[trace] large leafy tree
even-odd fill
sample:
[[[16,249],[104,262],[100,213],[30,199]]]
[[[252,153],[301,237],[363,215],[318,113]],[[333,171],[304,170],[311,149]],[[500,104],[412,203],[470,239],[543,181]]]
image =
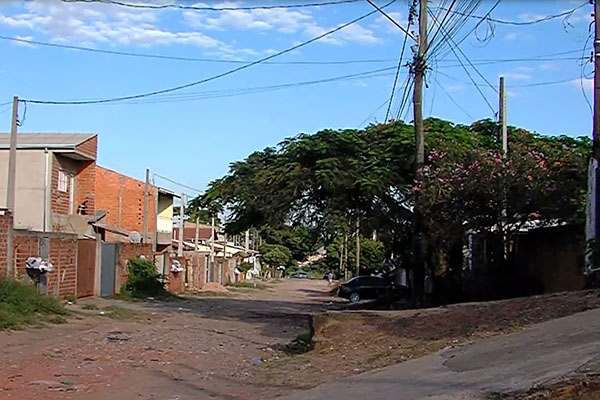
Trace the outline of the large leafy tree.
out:
[[[205,194],[197,199],[198,207],[214,211],[228,209],[227,230],[235,234],[249,228],[259,228],[266,242],[288,247],[297,261],[320,245],[334,253],[340,251],[343,238],[352,235],[359,219],[362,235],[368,237],[375,229],[387,257],[393,255],[410,269],[410,235],[415,189],[420,191],[429,245],[434,252],[458,246],[466,229],[488,229],[500,223],[505,230],[531,218],[547,220],[580,221],[588,155],[590,151],[590,140],[565,137],[545,137],[511,127],[509,156],[505,161],[501,155],[497,138],[498,126],[494,121],[482,120],[468,127],[437,119],[428,119],[425,124],[427,161],[423,182],[414,183],[414,131],[412,125],[399,121],[371,126],[362,130],[322,130],[312,135],[302,134],[250,155],[244,160],[232,163],[228,174],[212,182]],[[503,209],[507,209],[507,217],[501,218]]]

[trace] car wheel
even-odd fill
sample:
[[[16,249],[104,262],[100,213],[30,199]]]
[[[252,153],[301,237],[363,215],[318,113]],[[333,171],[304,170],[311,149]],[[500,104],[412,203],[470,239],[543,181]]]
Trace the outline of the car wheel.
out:
[[[360,295],[357,293],[355,292],[351,294],[349,300],[353,303],[358,303],[360,300]]]

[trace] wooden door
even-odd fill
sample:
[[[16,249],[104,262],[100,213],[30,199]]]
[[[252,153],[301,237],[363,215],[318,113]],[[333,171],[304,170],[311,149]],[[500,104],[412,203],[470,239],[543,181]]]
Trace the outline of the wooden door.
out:
[[[77,265],[77,297],[85,297],[93,295],[95,278],[96,264],[96,241],[89,239],[79,239],[78,242]]]

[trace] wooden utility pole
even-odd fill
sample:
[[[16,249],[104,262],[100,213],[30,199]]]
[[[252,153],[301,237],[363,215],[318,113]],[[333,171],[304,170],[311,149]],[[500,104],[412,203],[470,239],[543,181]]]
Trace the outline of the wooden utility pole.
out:
[[[357,218],[356,225],[356,276],[360,276],[360,220],[361,219]]]
[[[502,145],[503,156],[506,160],[508,152],[508,142],[507,119],[507,98],[505,90],[505,80],[502,75],[499,79],[499,116],[500,134],[500,138]]]
[[[6,273],[9,278],[14,276],[13,269],[13,233],[15,210],[16,186],[16,172],[17,150],[18,107],[19,99],[14,95],[13,100],[11,128],[9,143],[10,143],[7,185],[7,192],[6,207],[12,215],[13,221],[9,227],[8,231],[7,246],[7,264]]]
[[[143,243],[148,243],[148,236],[149,214],[149,197],[150,175],[150,170],[146,168],[146,175],[144,189],[144,205],[143,228]]]
[[[592,157],[590,161],[588,177],[588,198],[586,210],[586,240],[590,240],[597,239],[600,232],[600,209],[599,205],[600,197],[600,188],[598,176],[598,170],[600,163],[600,22],[599,18],[600,14],[600,0],[594,1],[594,20],[595,30],[594,53],[594,65],[595,69],[594,82],[594,103]],[[592,264],[592,260],[598,259],[599,254],[593,254],[592,258],[588,255],[586,259],[587,272],[593,272],[599,267]],[[598,245],[591,247],[594,253],[600,251]]]
[[[423,106],[423,92],[424,78],[426,70],[427,30],[427,15],[428,5],[427,0],[420,0],[419,11],[419,26],[418,47],[413,61],[412,70],[414,77],[413,108],[414,114],[415,136],[415,176],[416,182],[422,182],[422,169],[424,165],[424,137],[423,114],[422,110]],[[419,304],[423,298],[425,274],[426,265],[424,255],[426,246],[424,241],[421,210],[419,210],[418,193],[416,193],[415,203],[413,211],[413,222],[412,226],[413,242],[413,298]]]
[[[181,195],[181,201],[179,213],[180,218],[179,231],[178,255],[178,257],[182,257],[183,255],[184,239],[184,222],[185,200],[185,195],[183,192]]]

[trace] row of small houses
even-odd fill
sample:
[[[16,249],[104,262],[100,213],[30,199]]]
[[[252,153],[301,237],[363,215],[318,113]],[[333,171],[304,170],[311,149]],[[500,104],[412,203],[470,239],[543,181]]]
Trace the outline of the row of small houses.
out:
[[[18,135],[17,143],[15,206],[13,211],[6,208],[9,147],[9,134],[0,134],[0,235],[0,274],[16,278],[27,277],[25,261],[31,257],[38,257],[51,263],[54,267],[44,280],[45,290],[50,294],[62,298],[117,294],[127,279],[127,261],[142,256],[154,262],[159,272],[168,276],[169,291],[199,290],[209,282],[226,283],[244,278],[238,268],[243,261],[255,262],[255,274],[259,268],[254,252],[224,241],[218,230],[208,226],[185,223],[183,239],[179,240],[178,229],[173,229],[173,204],[178,195],[167,189],[140,181],[96,164],[98,138],[96,134],[24,133]],[[198,243],[194,243],[198,230]]]

